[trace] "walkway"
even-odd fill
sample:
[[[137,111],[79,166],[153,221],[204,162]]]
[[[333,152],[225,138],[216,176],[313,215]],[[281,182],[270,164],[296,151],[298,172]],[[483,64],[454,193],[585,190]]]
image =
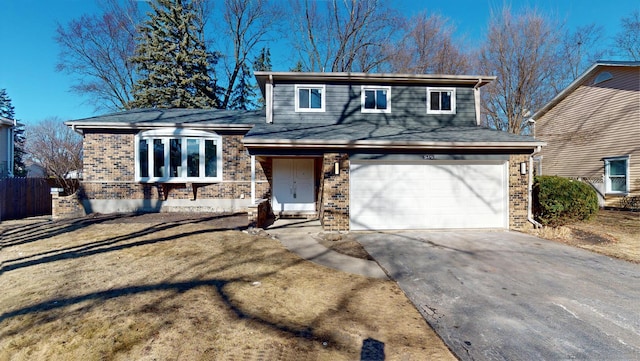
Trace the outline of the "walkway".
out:
[[[385,272],[379,266],[376,262],[348,256],[334,251],[327,248],[318,242],[317,238],[323,231],[319,220],[293,219],[279,219],[272,225],[267,228],[266,232],[274,236],[288,249],[305,259],[324,266],[345,272],[364,276],[372,278],[387,279]]]

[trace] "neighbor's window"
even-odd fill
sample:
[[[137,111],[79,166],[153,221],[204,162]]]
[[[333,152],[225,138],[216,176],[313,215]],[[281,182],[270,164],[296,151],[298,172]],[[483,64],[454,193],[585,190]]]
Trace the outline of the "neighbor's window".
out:
[[[629,191],[629,156],[623,156],[621,157],[616,157],[604,158],[605,166],[605,192],[609,194],[627,194]]]
[[[456,110],[456,93],[454,88],[438,88],[429,87],[427,90],[427,114],[455,114]]]
[[[361,112],[378,113],[390,113],[391,109],[390,99],[391,87],[363,86],[362,85]]]
[[[176,129],[162,129],[142,132],[136,135],[136,163],[135,176],[137,181],[146,182],[179,182],[202,181],[217,181],[222,179],[222,138],[214,133],[194,130]]]
[[[298,112],[323,112],[325,109],[325,102],[324,97],[325,89],[325,85],[296,85],[295,88],[295,110]]]

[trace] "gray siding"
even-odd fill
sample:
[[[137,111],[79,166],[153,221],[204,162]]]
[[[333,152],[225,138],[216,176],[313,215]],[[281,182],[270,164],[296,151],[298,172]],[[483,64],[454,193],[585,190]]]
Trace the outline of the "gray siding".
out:
[[[418,124],[438,126],[476,126],[474,93],[472,88],[456,88],[456,106],[457,110],[455,115],[428,115],[426,111],[426,85],[415,86],[411,85],[391,85],[391,113],[361,113],[361,85],[382,85],[380,84],[326,84],[325,98],[326,103],[324,112],[295,112],[295,83],[287,84],[279,83],[274,86],[273,117],[273,123],[306,123],[339,124],[358,122],[365,122],[377,124],[390,124],[407,125]]]

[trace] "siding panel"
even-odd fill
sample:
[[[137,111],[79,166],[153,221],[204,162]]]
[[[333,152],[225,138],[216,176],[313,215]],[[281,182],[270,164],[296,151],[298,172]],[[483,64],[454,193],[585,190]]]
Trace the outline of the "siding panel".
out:
[[[302,122],[332,124],[338,124],[363,121],[384,124],[392,123],[399,124],[422,124],[436,126],[448,125],[457,126],[476,126],[474,93],[472,88],[456,87],[456,99],[457,111],[455,115],[427,115],[426,110],[426,85],[415,86],[403,85],[395,85],[391,87],[391,113],[361,113],[361,84],[326,84],[326,90],[325,97],[326,101],[325,112],[315,112],[311,113],[295,112],[295,83],[279,83],[274,86],[274,103],[273,107],[274,123],[298,123]]]
[[[542,151],[542,173],[548,175],[557,175],[567,177],[579,177],[602,178],[604,174],[603,157],[630,155],[630,182],[632,194],[640,197],[640,67],[602,67],[602,69],[586,79],[579,87],[538,120],[536,126],[536,136],[549,144]],[[602,71],[608,71],[613,75],[613,79],[594,85],[593,80]],[[608,206],[612,201],[607,199]]]

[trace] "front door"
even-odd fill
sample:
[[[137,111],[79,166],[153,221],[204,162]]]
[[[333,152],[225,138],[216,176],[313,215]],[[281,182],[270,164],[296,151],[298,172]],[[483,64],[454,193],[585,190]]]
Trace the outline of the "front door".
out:
[[[282,158],[273,158],[273,189],[272,206],[275,214],[289,213],[291,214],[315,212],[314,162],[314,159]]]

